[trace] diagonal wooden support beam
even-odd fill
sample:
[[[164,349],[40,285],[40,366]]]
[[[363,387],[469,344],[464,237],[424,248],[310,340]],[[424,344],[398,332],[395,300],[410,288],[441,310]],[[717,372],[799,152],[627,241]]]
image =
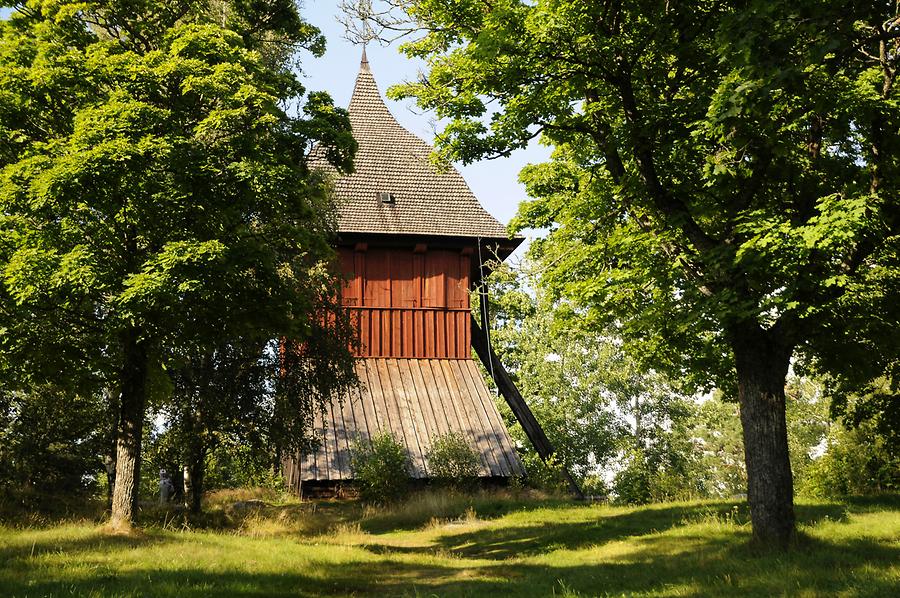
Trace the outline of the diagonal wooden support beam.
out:
[[[495,383],[541,459],[546,462],[552,455],[554,451],[552,445],[513,381],[488,341],[487,335],[473,316],[471,321],[472,329],[472,344],[479,358],[493,377]],[[579,498],[584,499],[584,494],[566,467],[564,473],[573,494]]]

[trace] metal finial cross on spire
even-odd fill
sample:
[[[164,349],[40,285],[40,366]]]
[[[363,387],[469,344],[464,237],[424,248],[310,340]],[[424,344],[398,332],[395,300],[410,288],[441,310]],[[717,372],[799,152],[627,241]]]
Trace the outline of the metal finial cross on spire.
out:
[[[369,71],[369,65],[366,52],[366,46],[364,43],[363,46],[361,59],[360,66],[360,70]]]

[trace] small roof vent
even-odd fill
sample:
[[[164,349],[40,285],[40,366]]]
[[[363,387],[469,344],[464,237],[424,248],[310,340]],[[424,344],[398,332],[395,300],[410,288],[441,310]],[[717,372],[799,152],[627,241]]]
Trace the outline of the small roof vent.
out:
[[[386,204],[395,204],[395,197],[393,193],[387,192],[378,192],[378,197],[381,203]]]

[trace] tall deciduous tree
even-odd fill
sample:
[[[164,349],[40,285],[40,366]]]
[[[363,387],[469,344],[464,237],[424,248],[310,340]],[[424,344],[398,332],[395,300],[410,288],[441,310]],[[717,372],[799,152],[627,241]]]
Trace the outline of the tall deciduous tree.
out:
[[[436,140],[445,157],[466,161],[506,154],[539,135],[556,148],[552,162],[527,168],[521,176],[535,200],[522,207],[518,224],[550,228],[548,239],[536,245],[535,254],[545,263],[547,287],[587,308],[591,317],[614,322],[650,363],[735,393],[739,397],[754,537],[769,544],[786,545],[794,531],[792,484],[785,419],[785,379],[791,359],[848,346],[833,341],[852,332],[843,325],[872,319],[861,299],[895,287],[896,269],[892,267],[900,222],[897,169],[900,115],[895,80],[900,52],[900,15],[895,1],[769,0],[679,2],[656,0],[458,0],[392,0],[386,3],[351,2],[351,12],[368,19],[364,36],[412,33],[402,50],[428,62],[423,80],[393,89],[393,97],[410,96],[448,122]]]
[[[302,21],[292,0],[33,1],[18,4],[12,18],[0,24],[0,283],[0,297],[16,306],[1,310],[0,360],[31,381],[75,375],[113,385],[120,405],[112,524],[128,528],[135,518],[145,406],[166,355],[181,350],[209,351],[228,339],[251,334],[305,340],[314,328],[315,311],[337,286],[329,267],[330,204],[323,181],[308,170],[305,158],[314,142],[340,170],[349,168],[354,147],[347,115],[323,93],[308,94],[282,59],[302,46],[319,55],[324,47],[320,32]]]

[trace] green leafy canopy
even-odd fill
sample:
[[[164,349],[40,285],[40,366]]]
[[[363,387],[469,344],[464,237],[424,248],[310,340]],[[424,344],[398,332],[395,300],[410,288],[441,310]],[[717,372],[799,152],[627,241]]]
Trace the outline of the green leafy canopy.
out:
[[[272,338],[283,335],[302,340],[311,333],[310,316],[336,283],[328,265],[333,219],[325,182],[308,168],[306,158],[313,144],[321,144],[329,160],[342,170],[350,169],[354,147],[347,114],[322,93],[306,93],[293,71],[273,53],[273,46],[285,54],[305,46],[320,55],[324,44],[318,31],[301,20],[292,3],[282,0],[267,2],[77,2],[24,2],[0,28],[0,297],[0,354],[18,359],[18,371],[57,373],[63,361],[80,373],[102,370],[115,354],[120,331],[134,328],[156,352],[217,346],[226,338],[253,333]],[[54,348],[79,347],[63,360]]]

